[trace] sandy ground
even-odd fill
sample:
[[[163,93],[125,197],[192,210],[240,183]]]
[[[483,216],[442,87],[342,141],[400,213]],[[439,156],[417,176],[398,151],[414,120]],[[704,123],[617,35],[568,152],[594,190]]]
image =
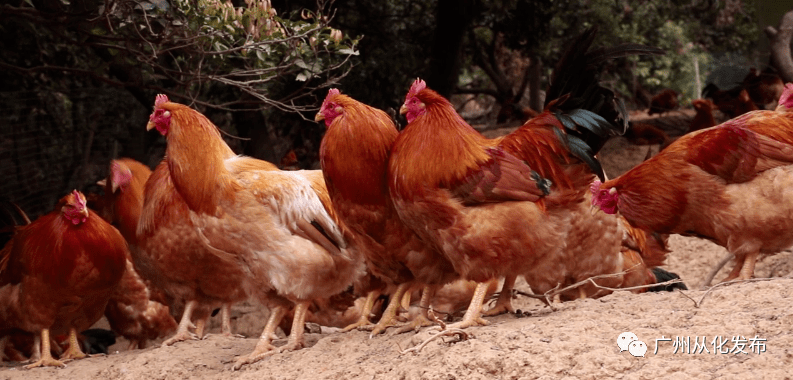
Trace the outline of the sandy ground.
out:
[[[727,253],[722,248],[703,240],[672,236],[667,269],[679,274],[691,290],[640,294],[620,292],[598,299],[579,300],[562,304],[554,311],[534,299],[518,296],[513,302],[525,313],[488,318],[490,326],[467,329],[469,336],[464,340],[448,337],[432,341],[415,353],[401,353],[405,349],[416,346],[430,336],[430,331],[397,335],[390,333],[370,339],[367,332],[331,332],[307,334],[308,348],[296,352],[280,353],[235,372],[230,369],[236,358],[252,351],[264,322],[262,309],[254,306],[236,306],[233,313],[234,330],[250,338],[232,338],[213,334],[201,341],[190,341],[163,348],[156,346],[141,350],[125,351],[123,341],[110,348],[113,354],[70,362],[65,369],[45,368],[24,371],[18,363],[7,363],[0,370],[0,379],[59,379],[68,378],[92,380],[129,379],[500,379],[630,378],[635,379],[668,378],[783,379],[793,377],[793,311],[793,279],[788,278],[793,268],[791,252],[762,257],[755,272],[758,281],[716,287],[707,292],[698,288],[712,267]],[[618,137],[604,148],[603,160],[610,176],[616,175],[643,159],[649,147],[631,146]],[[631,332],[647,345],[644,357],[634,357],[629,350],[621,352],[616,340],[622,332]],[[723,278],[732,265],[728,264],[715,279]],[[219,331],[217,318],[213,318],[211,332]],[[275,344],[285,344],[285,338]]]

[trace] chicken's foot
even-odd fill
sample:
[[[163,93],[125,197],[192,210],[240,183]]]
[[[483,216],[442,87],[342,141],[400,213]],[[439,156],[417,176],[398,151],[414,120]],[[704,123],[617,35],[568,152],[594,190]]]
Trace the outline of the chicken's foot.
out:
[[[361,315],[358,321],[345,327],[341,332],[346,332],[350,331],[354,329],[373,329],[374,325],[370,322],[369,317],[370,316],[376,299],[380,296],[380,291],[374,290],[368,293],[365,301],[361,311]]]
[[[286,345],[279,348],[279,352],[294,351],[305,347],[304,335],[305,327],[305,320],[309,304],[309,301],[304,301],[296,303],[291,331]]]
[[[192,312],[197,305],[197,301],[193,300],[187,301],[187,303],[178,327],[177,331],[174,336],[166,340],[162,343],[162,347],[169,346],[177,342],[188,340],[198,339],[197,335],[190,332],[188,328],[195,328],[191,321]]]
[[[505,277],[503,284],[495,305],[482,315],[487,316],[494,316],[506,313],[514,314],[515,310],[512,304],[512,292],[517,276],[513,275],[510,275]]]
[[[389,327],[401,325],[397,320],[398,312],[401,306],[401,300],[404,293],[409,287],[409,283],[402,283],[397,288],[395,292],[391,297],[389,303],[380,320],[374,327],[370,335],[370,339],[376,335],[382,333]]]
[[[251,354],[238,358],[234,365],[232,367],[233,370],[238,370],[244,365],[258,362],[266,357],[278,352],[278,348],[271,344],[275,336],[275,331],[286,312],[285,307],[277,306],[272,309],[269,317],[264,329],[256,346]]]
[[[81,350],[77,335],[76,329],[72,326],[69,333],[69,345],[66,351],[61,356],[61,358],[64,362],[72,360],[81,359],[88,356]]]
[[[244,336],[240,334],[233,334],[231,327],[231,303],[226,303],[221,306],[221,315],[222,321],[221,330],[221,334],[225,336],[231,337],[244,338]]]
[[[428,318],[427,314],[428,314],[432,298],[437,288],[429,285],[423,288],[422,295],[419,306],[421,310],[421,313],[415,317],[412,321],[396,330],[395,334],[405,333],[411,331],[417,331],[422,327],[435,325],[435,323]]]
[[[486,294],[489,287],[489,282],[482,282],[477,284],[476,290],[462,321],[453,324],[447,327],[450,329],[464,329],[469,327],[482,325],[481,326],[487,325],[490,323],[481,317],[481,311]]]
[[[38,367],[49,366],[65,367],[66,365],[62,362],[53,358],[51,354],[50,334],[48,329],[42,329],[41,334],[41,352],[40,359],[33,363],[29,365],[24,366],[25,369],[29,369]]]

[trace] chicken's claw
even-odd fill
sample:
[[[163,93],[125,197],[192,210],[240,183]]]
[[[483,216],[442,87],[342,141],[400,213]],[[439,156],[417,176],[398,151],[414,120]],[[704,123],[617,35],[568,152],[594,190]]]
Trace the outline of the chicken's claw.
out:
[[[464,329],[469,327],[480,326],[485,326],[490,325],[488,321],[480,317],[478,317],[468,320],[464,319],[461,321],[447,326],[447,329]]]
[[[63,362],[55,359],[50,356],[46,356],[48,357],[44,357],[33,363],[25,366],[22,368],[29,369],[40,367],[59,367],[64,368],[67,366]]]
[[[370,322],[367,317],[361,317],[359,320],[349,325],[342,329],[342,332],[348,332],[355,329],[359,330],[370,331],[374,329],[375,325]]]
[[[237,370],[241,369],[245,365],[252,364],[262,360],[262,359],[280,352],[279,349],[271,344],[269,339],[260,339],[259,343],[257,343],[256,347],[252,353],[248,355],[238,358],[235,363],[232,367],[232,370]]]
[[[418,331],[422,327],[431,326],[436,324],[425,316],[420,314],[410,322],[399,327],[394,333],[399,334],[408,332],[413,331]]]
[[[185,330],[183,331],[179,331],[172,337],[166,340],[162,343],[162,347],[173,345],[175,343],[188,340],[199,340],[199,336],[189,331]]]

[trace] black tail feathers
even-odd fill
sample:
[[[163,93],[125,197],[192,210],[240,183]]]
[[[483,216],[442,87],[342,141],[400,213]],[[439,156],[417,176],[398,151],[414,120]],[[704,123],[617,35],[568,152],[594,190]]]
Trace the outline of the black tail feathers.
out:
[[[623,102],[614,96],[614,92],[600,85],[599,78],[603,63],[616,58],[634,55],[664,55],[663,50],[639,44],[623,44],[612,47],[589,50],[597,32],[597,27],[592,27],[573,40],[569,45],[554,69],[551,79],[551,85],[546,95],[546,108],[554,113],[564,126],[566,134],[562,141],[572,153],[588,164],[594,173],[603,181],[605,180],[602,168],[595,156],[610,137],[623,134],[628,128],[628,114]]]
[[[659,267],[654,267],[652,271],[656,278],[657,283],[660,283],[676,279],[680,279],[680,276],[675,273],[670,272],[663,269]],[[656,292],[667,291],[673,291],[676,289],[684,290],[688,290],[687,286],[682,282],[665,285],[661,285],[649,288],[648,287],[648,291]]]

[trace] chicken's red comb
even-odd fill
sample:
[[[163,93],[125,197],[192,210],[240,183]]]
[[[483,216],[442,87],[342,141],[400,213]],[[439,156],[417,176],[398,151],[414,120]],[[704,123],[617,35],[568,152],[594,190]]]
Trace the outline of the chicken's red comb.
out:
[[[125,165],[115,160],[111,161],[111,176],[112,182],[118,185],[123,185],[130,182],[132,178],[132,174],[130,169]]]
[[[783,106],[789,109],[793,109],[793,83],[787,83],[780,97],[777,110]]]
[[[406,97],[406,100],[414,96],[419,92],[425,89],[426,85],[425,81],[424,81],[419,78],[417,78],[413,83],[411,86],[409,91]]]
[[[331,88],[328,93],[324,101],[325,102],[326,102],[332,97],[338,95],[340,95],[340,90],[339,90],[336,88]]]
[[[167,102],[169,102],[167,95],[163,94],[158,94],[156,97],[155,104],[155,108],[156,108]]]
[[[79,191],[75,189],[72,193],[75,199],[74,201],[75,205],[76,206],[80,209],[82,209],[86,207],[86,203],[84,197]]]

